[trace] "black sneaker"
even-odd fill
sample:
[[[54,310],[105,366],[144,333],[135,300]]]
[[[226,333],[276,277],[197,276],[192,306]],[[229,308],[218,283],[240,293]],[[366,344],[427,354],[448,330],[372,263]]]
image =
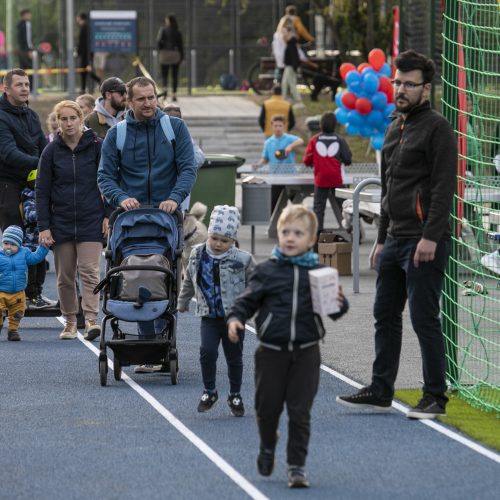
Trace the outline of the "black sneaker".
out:
[[[227,402],[230,409],[232,415],[236,417],[240,417],[244,416],[245,411],[243,402],[240,394],[236,392],[236,394],[229,395]]]
[[[55,307],[57,305],[57,301],[54,301],[42,296],[43,295],[39,295],[29,301],[31,302],[33,310],[34,309],[43,309]]]
[[[435,418],[439,416],[446,416],[446,408],[439,404],[433,396],[429,394],[424,394],[422,398],[419,403],[406,414],[407,417],[413,419],[431,419]]]
[[[310,485],[309,481],[307,478],[304,468],[299,466],[289,466],[287,474],[288,480],[288,488],[308,488]]]
[[[356,393],[352,395],[337,396],[335,401],[341,404],[353,408],[357,408],[372,409],[381,412],[389,412],[391,409],[392,400],[383,400],[374,395],[370,387],[364,387]]]
[[[8,331],[8,341],[20,341],[21,339],[19,333],[16,331]]]
[[[216,391],[212,393],[206,390],[205,389],[198,405],[197,410],[199,412],[205,412],[211,409],[218,399],[218,395],[217,391]]]
[[[257,464],[258,472],[263,476],[270,476],[273,472],[275,461],[274,450],[269,449],[261,448],[258,455],[257,460]]]

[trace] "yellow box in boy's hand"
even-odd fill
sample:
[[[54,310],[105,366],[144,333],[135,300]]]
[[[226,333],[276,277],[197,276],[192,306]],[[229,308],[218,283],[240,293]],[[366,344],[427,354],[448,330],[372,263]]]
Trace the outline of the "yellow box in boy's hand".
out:
[[[325,268],[314,269],[309,271],[309,277],[313,309],[315,313],[321,316],[325,316],[339,312],[340,308],[337,302],[338,288],[338,274],[337,270],[330,267],[323,267]]]

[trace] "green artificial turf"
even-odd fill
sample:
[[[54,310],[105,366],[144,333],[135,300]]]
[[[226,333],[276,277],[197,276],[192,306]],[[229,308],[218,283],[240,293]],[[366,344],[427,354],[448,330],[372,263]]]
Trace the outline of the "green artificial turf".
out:
[[[439,421],[448,426],[454,427],[471,438],[482,443],[487,446],[496,450],[500,451],[500,417],[497,413],[483,411],[473,407],[461,398],[455,393],[448,394],[449,402],[446,409],[447,417],[439,417]],[[422,394],[420,390],[397,390],[395,394],[396,399],[410,406],[416,405],[421,397]]]

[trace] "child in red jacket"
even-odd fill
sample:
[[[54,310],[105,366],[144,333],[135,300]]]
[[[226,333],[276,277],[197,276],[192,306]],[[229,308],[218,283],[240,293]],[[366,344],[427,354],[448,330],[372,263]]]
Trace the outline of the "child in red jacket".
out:
[[[352,153],[344,138],[334,132],[337,122],[335,115],[329,111],[322,114],[320,124],[321,132],[313,136],[308,143],[305,154],[303,159],[303,163],[314,168],[314,203],[313,208],[318,220],[318,234],[323,228],[324,216],[326,204],[330,190],[343,185],[342,168],[342,164],[349,166],[352,162]],[[342,200],[335,198],[341,210]]]

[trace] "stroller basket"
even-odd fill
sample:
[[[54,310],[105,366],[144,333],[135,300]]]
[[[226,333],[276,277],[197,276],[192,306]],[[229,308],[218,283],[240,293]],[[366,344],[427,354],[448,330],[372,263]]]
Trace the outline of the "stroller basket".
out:
[[[114,353],[115,359],[120,359],[120,365],[125,366],[140,364],[163,364],[169,362],[169,351],[170,345],[169,341],[165,339],[143,340],[129,340],[110,340],[106,342],[106,346],[110,348]]]

